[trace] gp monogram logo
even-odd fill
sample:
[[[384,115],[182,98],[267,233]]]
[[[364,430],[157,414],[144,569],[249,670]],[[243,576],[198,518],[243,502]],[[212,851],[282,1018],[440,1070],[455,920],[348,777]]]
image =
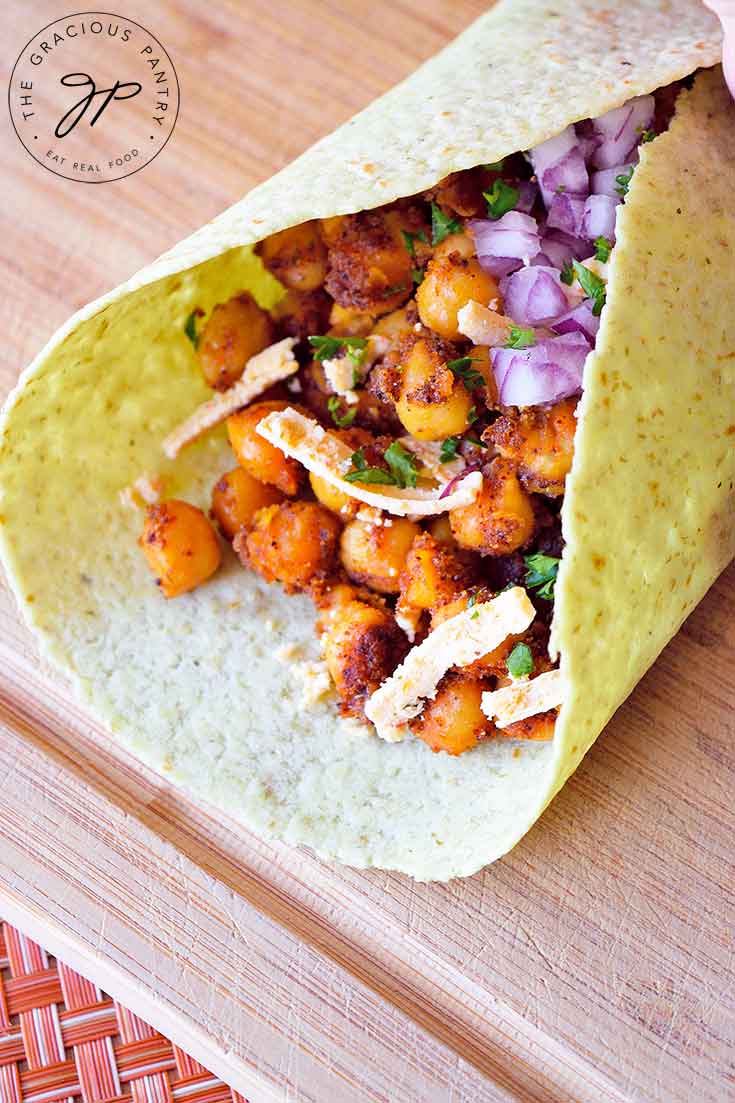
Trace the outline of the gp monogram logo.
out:
[[[35,34],[20,53],[12,72],[8,95],[9,109],[16,134],[27,151],[38,163],[61,178],[88,183],[110,182],[131,175],[149,164],[165,146],[175,126],[179,107],[179,86],[173,62],[162,44],[139,23],[110,13],[84,12],[61,18]]]

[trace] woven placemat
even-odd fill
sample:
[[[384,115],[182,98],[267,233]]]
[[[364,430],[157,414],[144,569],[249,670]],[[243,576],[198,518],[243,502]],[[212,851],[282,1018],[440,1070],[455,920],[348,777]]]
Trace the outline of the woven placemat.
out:
[[[0,920],[0,1103],[53,1103],[57,1101],[96,1103],[111,1101],[130,1103],[242,1103],[248,1102],[157,1031],[11,925]]]

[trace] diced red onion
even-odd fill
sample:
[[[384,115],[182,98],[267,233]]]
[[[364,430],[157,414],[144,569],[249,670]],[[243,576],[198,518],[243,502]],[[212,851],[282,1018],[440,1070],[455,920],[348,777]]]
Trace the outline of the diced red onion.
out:
[[[503,276],[529,262],[539,252],[540,242],[536,220],[526,213],[515,210],[506,214],[497,220],[470,220],[467,224],[475,240],[478,259],[482,267],[495,276]]]
[[[547,224],[550,228],[557,228],[568,234],[575,236],[580,236],[585,204],[585,197],[573,196],[565,192],[554,196],[548,209]]]
[[[448,482],[439,495],[439,499],[443,499],[451,494],[462,480],[469,474],[474,471],[481,470],[482,464],[478,462],[466,466],[463,470]]]
[[[582,384],[584,363],[591,346],[582,333],[572,332],[555,338],[544,339],[529,349],[517,351],[508,364],[502,363],[502,370],[496,371],[496,357],[492,356],[494,372],[501,406],[529,406],[555,402],[579,391]],[[511,350],[493,350],[503,352]]]
[[[570,333],[581,333],[590,340],[593,345],[600,325],[600,317],[593,314],[592,303],[588,300],[584,300],[581,304],[563,314],[550,324],[550,329],[560,335]]]
[[[575,147],[571,149],[542,173],[541,184],[544,190],[546,203],[550,203],[545,194],[553,195],[557,194],[586,195],[589,190],[589,180],[587,170],[583,156],[579,148]]]
[[[607,195],[613,198],[620,199],[620,194],[617,189],[621,186],[617,183],[617,176],[627,177],[631,169],[635,167],[632,162],[617,165],[617,166],[593,173],[591,179],[591,190],[593,194]]]
[[[519,193],[519,198],[515,208],[516,211],[530,214],[538,196],[539,192],[538,183],[529,180],[519,182],[516,186]]]
[[[564,131],[552,138],[540,144],[530,151],[530,158],[541,189],[543,199],[548,208],[559,184],[547,185],[545,178],[547,171],[563,160],[565,156],[577,147],[577,137],[573,126],[568,126]]]
[[[520,325],[537,325],[556,317],[568,308],[567,298],[561,284],[559,272],[554,267],[533,266],[524,268],[507,277],[506,281],[501,281],[501,291],[503,295],[505,315]]]
[[[491,363],[496,384],[499,391],[501,388],[506,374],[518,350],[506,348],[492,348],[490,352]]]
[[[598,143],[591,157],[591,162],[594,167],[601,169],[607,169],[627,159],[632,150],[639,144],[642,132],[650,126],[654,118],[655,102],[653,95],[648,95],[632,99],[622,106],[592,120],[592,127]]]
[[[581,260],[584,256],[589,254],[589,247],[588,243],[565,233],[557,229],[542,230],[541,245],[541,251],[532,262],[533,265],[542,264],[548,264],[560,270],[573,259]],[[539,258],[544,255],[547,259],[542,262]]]
[[[592,241],[601,236],[607,238],[610,242],[614,242],[616,218],[616,209],[621,201],[620,196],[613,197],[602,194],[589,195],[585,203],[582,224],[582,236]]]
[[[598,142],[593,129],[593,123],[591,119],[587,119],[577,123],[575,127],[579,150],[587,163],[597,146]]]

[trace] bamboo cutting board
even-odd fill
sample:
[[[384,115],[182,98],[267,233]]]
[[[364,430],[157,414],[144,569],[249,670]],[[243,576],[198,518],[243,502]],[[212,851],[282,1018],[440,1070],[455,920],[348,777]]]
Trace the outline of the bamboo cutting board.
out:
[[[614,720],[559,798],[512,855],[470,880],[427,887],[397,875],[339,869],[300,851],[259,840],[133,762],[80,711],[62,682],[38,663],[33,642],[20,624],[7,591],[0,589],[0,913],[101,984],[248,1096],[252,1102],[385,1103],[562,1103],[681,1103],[735,1099],[733,792],[735,785],[735,570],[726,572]],[[2,135],[2,267],[0,396],[71,310],[112,286],[216,213],[416,66],[481,12],[482,0],[435,0],[421,8],[402,0],[195,2],[118,1],[124,16],[140,21],[164,43],[177,67],[183,101],[178,125],[165,151],[143,173],[94,189],[47,174],[24,153],[5,117]],[[68,11],[59,2],[9,0],[1,49],[6,74],[27,38]]]

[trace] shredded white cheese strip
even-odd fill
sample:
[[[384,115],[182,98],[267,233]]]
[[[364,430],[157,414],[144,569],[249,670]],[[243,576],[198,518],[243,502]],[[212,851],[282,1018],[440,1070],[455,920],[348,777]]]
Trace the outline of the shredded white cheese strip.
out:
[[[457,322],[460,333],[469,338],[475,345],[498,346],[505,346],[509,337],[513,321],[509,318],[488,307],[484,306],[475,300],[471,300],[457,312]]]
[[[490,692],[483,693],[481,705],[484,712],[490,719],[494,719],[497,728],[504,728],[510,724],[553,709],[561,705],[565,697],[563,680],[559,668],[541,674],[531,679],[519,679],[509,686]]]
[[[162,448],[168,458],[175,459],[183,447],[198,437],[204,432],[220,423],[276,383],[286,379],[297,371],[299,365],[293,354],[293,348],[296,342],[294,338],[289,337],[268,347],[248,360],[241,379],[226,391],[218,394],[195,410],[193,414],[164,439]]]
[[[385,355],[391,343],[383,336],[373,335],[367,338],[367,343],[358,360],[347,353],[341,357],[333,359],[326,359],[322,362],[326,380],[334,392],[344,398],[348,405],[355,405],[360,400],[355,388],[363,383],[370,369],[377,359]]]
[[[491,600],[471,607],[444,622],[431,632],[422,643],[412,649],[399,667],[369,698],[365,707],[365,715],[375,726],[379,736],[389,742],[400,742],[408,733],[408,722],[420,714],[427,699],[434,698],[439,681],[451,667],[465,667],[495,649],[509,636],[525,631],[535,617],[535,610],[523,587],[514,587]]]
[[[120,500],[124,506],[139,509],[147,505],[153,505],[159,502],[163,494],[163,479],[158,475],[150,476],[144,473],[136,479],[131,486],[123,488],[120,492]]]
[[[467,506],[474,500],[482,486],[482,474],[478,471],[472,472],[459,482],[456,488],[444,498],[440,498],[441,486],[430,488],[419,487],[403,489],[385,484],[378,490],[369,489],[366,485],[345,480],[344,475],[352,469],[352,449],[332,433],[326,430],[314,420],[289,407],[282,411],[275,411],[267,415],[258,423],[255,431],[286,454],[298,460],[304,467],[351,497],[394,515],[418,517],[433,516],[455,508]]]

